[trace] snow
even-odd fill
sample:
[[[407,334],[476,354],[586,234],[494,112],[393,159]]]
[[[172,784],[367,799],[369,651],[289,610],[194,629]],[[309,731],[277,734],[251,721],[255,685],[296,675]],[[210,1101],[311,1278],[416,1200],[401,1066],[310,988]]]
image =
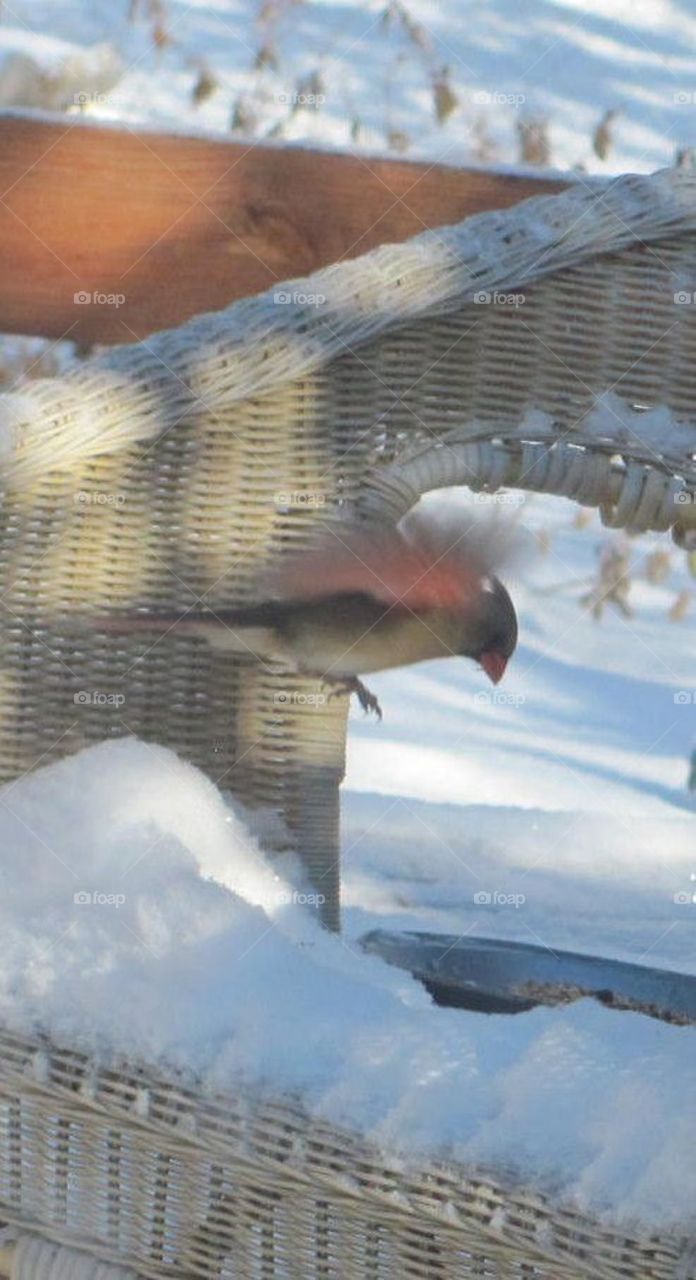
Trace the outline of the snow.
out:
[[[431,1153],[506,1168],[561,1199],[626,1222],[685,1223],[694,1214],[696,1117],[685,1103],[696,1087],[692,1031],[583,1001],[564,1009],[539,1009],[520,1017],[470,1015],[435,1007],[415,980],[320,929],[308,915],[292,861],[280,875],[269,867],[243,821],[202,774],[167,750],[126,739],[101,744],[19,780],[0,790],[0,1020],[20,1033],[40,1028],[107,1061],[114,1051],[168,1069],[196,1072],[204,1087],[286,1091],[300,1097],[312,1114],[356,1128],[409,1160]],[[635,1127],[636,1114],[652,1116],[649,1133]]]
[[[350,149],[365,154],[407,148],[407,154],[454,164],[480,161],[508,164],[520,161],[518,126],[521,120],[546,120],[553,166],[605,173],[648,172],[672,162],[676,149],[693,145],[696,16],[675,0],[614,1],[548,0],[470,0],[463,22],[459,0],[409,0],[411,35],[400,20],[382,21],[387,1],[352,5],[342,0],[320,0],[301,6],[278,7],[279,21],[257,21],[259,8],[233,0],[166,0],[162,25],[167,43],[155,48],[146,3],[136,5],[136,19],[128,23],[128,0],[63,0],[58,17],[54,0],[14,0],[0,27],[0,61],[15,54],[33,58],[53,73],[60,62],[73,74],[77,59],[86,59],[84,88],[90,117],[176,128],[193,126],[227,134],[236,107],[242,103],[243,133],[257,139],[277,130],[283,141]],[[119,81],[100,90],[89,74],[105,41],[116,49],[126,68]],[[444,69],[457,103],[442,124],[436,119],[433,85]],[[616,111],[608,154],[601,160],[592,149],[592,135],[607,110]],[[214,91],[195,107],[191,95],[203,67],[215,77]],[[322,84],[314,96],[305,82],[317,72]],[[254,67],[261,50],[271,54],[271,66]]]
[[[686,789],[689,758],[696,742],[695,608],[679,622],[667,619],[678,594],[695,590],[683,556],[658,535],[632,542],[631,618],[609,608],[598,623],[578,603],[597,571],[597,553],[611,536],[594,517],[580,529],[570,504],[501,494],[490,502],[528,528],[538,550],[506,580],[520,610],[521,644],[503,685],[491,693],[474,667],[456,660],[370,677],[386,714],[381,726],[352,712],[344,806],[344,936],[336,939],[317,928],[295,858],[269,867],[257,844],[258,817],[235,810],[196,770],[163,749],[130,740],[107,743],[0,790],[0,1022],[21,1032],[39,1027],[104,1059],[122,1054],[158,1067],[196,1073],[210,1087],[292,1092],[314,1114],[355,1128],[414,1159],[431,1152],[508,1168],[563,1200],[624,1221],[692,1225],[696,1199],[693,1031],[585,1001],[510,1018],[435,1008],[417,982],[358,950],[359,934],[380,925],[536,942],[696,973],[694,799]],[[460,0],[413,0],[407,8],[420,27],[420,42],[379,19],[385,6],[325,0],[289,8],[275,31],[255,26],[256,8],[234,0],[165,0],[165,26],[171,42],[155,50],[143,3],[128,24],[126,0],[13,1],[0,22],[0,102],[71,110],[70,123],[110,121],[259,140],[420,157],[436,162],[533,168],[519,148],[519,122],[546,120],[550,166],[576,175],[651,172],[695,141],[696,16],[672,0],[470,0],[463,23]],[[662,408],[638,414],[609,391],[582,424],[583,433],[616,436],[616,415],[647,449],[684,449],[689,436]],[[432,83],[446,64],[457,104],[445,121],[435,120]],[[670,552],[667,578],[658,584],[645,577],[646,557],[657,550]],[[593,132],[608,110],[616,110],[604,159],[592,151]],[[299,100],[301,83],[318,71],[324,100],[313,108]],[[216,79],[211,95],[194,106],[191,92],[205,67]],[[271,38],[278,67],[253,68],[260,46]],[[25,340],[4,340],[1,360],[7,372]],[[0,420],[0,450],[11,449],[17,420]],[[244,125],[230,135],[230,119],[241,103]]]
[[[529,499],[522,508],[498,504],[507,519],[513,510],[531,540],[543,536],[545,549],[505,576],[520,618],[520,643],[501,686],[484,689],[478,670],[466,661],[435,663],[369,677],[386,715],[378,727],[353,710],[344,801],[344,893],[348,929],[354,936],[376,924],[490,936],[567,948],[696,972],[694,904],[680,900],[693,892],[696,873],[695,800],[686,787],[690,753],[696,744],[696,681],[693,668],[694,606],[681,623],[668,621],[669,607],[690,582],[683,556],[660,534],[632,540],[603,529],[595,513],[581,532],[575,526],[575,509],[561,499]],[[631,563],[630,619],[609,606],[600,622],[594,622],[579,602],[597,571],[598,552],[608,541],[628,546]],[[524,906],[477,906],[473,895],[480,890],[524,895]],[[657,585],[646,580],[647,559],[655,550],[668,553],[667,580]],[[452,503],[453,493],[431,495],[429,504]]]
[[[696,456],[696,440],[692,424],[686,419],[679,420],[666,406],[640,409],[628,404],[614,392],[610,391],[597,396],[593,407],[579,426],[579,435],[611,442],[618,446],[640,444],[648,456],[684,459]]]

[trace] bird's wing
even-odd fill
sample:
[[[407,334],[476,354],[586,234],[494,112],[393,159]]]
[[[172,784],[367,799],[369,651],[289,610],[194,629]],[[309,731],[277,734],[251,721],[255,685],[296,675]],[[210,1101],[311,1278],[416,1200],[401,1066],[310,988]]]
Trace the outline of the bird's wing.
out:
[[[387,605],[419,612],[434,608],[465,610],[479,598],[485,569],[467,545],[466,528],[441,530],[429,522],[413,521],[405,529],[382,524],[333,526],[325,531],[314,547],[287,559],[269,582],[271,590],[284,601],[308,601],[341,594],[365,594]]]

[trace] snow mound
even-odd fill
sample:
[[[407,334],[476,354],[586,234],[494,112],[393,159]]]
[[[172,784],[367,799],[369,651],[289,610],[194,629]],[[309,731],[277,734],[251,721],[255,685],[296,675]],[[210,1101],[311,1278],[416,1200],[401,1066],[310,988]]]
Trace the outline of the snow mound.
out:
[[[259,1090],[300,1094],[308,1110],[414,1156],[433,1153],[515,1169],[527,1180],[565,1199],[616,1218],[683,1224],[694,1212],[696,1116],[688,1101],[696,1087],[694,1032],[583,1002],[565,1009],[540,1009],[515,1018],[489,1017],[436,1008],[414,980],[322,931],[308,915],[292,858],[280,876],[269,866],[243,819],[202,774],[167,750],[126,738],[101,744],[4,787],[0,792],[0,1019],[20,1032],[38,1028],[98,1056],[125,1055],[165,1071],[174,1066],[197,1074],[209,1087],[230,1089],[246,1082]],[[636,1117],[648,1115],[649,1129],[636,1124]]]

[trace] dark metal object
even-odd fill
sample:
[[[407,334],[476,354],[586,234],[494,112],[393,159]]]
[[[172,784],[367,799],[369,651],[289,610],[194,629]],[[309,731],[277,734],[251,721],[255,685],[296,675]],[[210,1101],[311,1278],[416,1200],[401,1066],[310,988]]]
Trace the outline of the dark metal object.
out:
[[[438,1005],[495,1013],[518,1013],[542,1004],[560,1004],[588,996],[613,1007],[639,1012],[674,1023],[696,1023],[696,977],[635,964],[515,942],[437,934],[375,930],[360,939],[363,949],[398,967],[409,970],[426,987]]]

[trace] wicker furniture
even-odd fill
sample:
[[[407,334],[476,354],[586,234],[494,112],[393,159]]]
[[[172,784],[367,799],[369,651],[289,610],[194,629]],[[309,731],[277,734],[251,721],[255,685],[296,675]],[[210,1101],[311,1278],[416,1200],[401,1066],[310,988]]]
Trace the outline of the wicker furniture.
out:
[[[694,1280],[696,1257],[684,1238],[616,1231],[554,1206],[502,1176],[435,1163],[413,1169],[351,1135],[310,1119],[292,1104],[237,1097],[209,1097],[128,1068],[101,1069],[82,1056],[5,1035],[0,1038],[0,1213],[22,1240],[15,1280],[56,1280],[77,1274],[70,1269],[72,1256],[36,1242],[37,1235],[152,1280],[168,1277],[224,1280],[470,1280]],[[131,1280],[120,1269],[101,1280]],[[36,1253],[45,1271],[24,1265]]]
[[[475,489],[512,486],[563,494],[600,507],[608,524],[674,530],[679,539],[696,526],[693,412],[696,387],[696,308],[674,300],[696,283],[696,177],[687,171],[667,171],[650,178],[626,177],[598,190],[583,185],[386,248],[130,346],[106,352],[59,377],[36,380],[0,398],[6,483],[0,555],[3,606],[0,699],[0,776],[7,778],[108,735],[132,733],[170,745],[253,805],[271,805],[283,818],[324,901],[324,922],[339,926],[338,788],[344,768],[346,698],[324,699],[320,683],[263,667],[247,655],[220,658],[197,640],[154,633],[131,639],[86,631],[83,616],[111,608],[219,608],[253,599],[260,568],[310,539],[318,521],[340,521],[351,508],[367,519],[398,519],[427,488],[464,483]],[[645,442],[638,433],[644,407],[664,406],[685,422],[677,441]],[[610,390],[628,407],[628,425],[609,404],[609,435],[587,427],[598,396]]]
[[[0,695],[0,772],[5,779],[106,736],[130,733],[172,746],[250,804],[271,805],[286,824],[285,842],[297,842],[331,928],[339,924],[338,789],[344,766],[346,699],[323,700],[321,683],[264,667],[250,656],[221,657],[186,637],[94,635],[84,617],[109,609],[217,607],[253,600],[260,569],[308,542],[319,521],[398,519],[427,488],[461,483],[477,490],[509,486],[562,494],[599,507],[609,525],[668,529],[685,544],[696,532],[696,307],[681,300],[696,287],[696,176],[682,171],[569,190],[387,248],[125,348],[99,355],[57,379],[39,379],[0,397],[5,492],[0,554],[3,605]],[[687,1240],[617,1232],[550,1205],[494,1172],[434,1164],[413,1171],[354,1136],[313,1122],[292,1102],[209,1096],[123,1063],[107,1071],[74,1052],[5,1035],[0,1046],[0,1213],[11,1227],[0,1261],[21,1280],[78,1273],[78,1259],[58,1248],[83,1250],[84,1274],[102,1258],[104,1276],[188,1277],[310,1280],[475,1277],[481,1280],[694,1280],[696,1265]],[[606,392],[615,429],[598,429],[594,407]],[[669,410],[678,427],[655,440],[656,409]]]

